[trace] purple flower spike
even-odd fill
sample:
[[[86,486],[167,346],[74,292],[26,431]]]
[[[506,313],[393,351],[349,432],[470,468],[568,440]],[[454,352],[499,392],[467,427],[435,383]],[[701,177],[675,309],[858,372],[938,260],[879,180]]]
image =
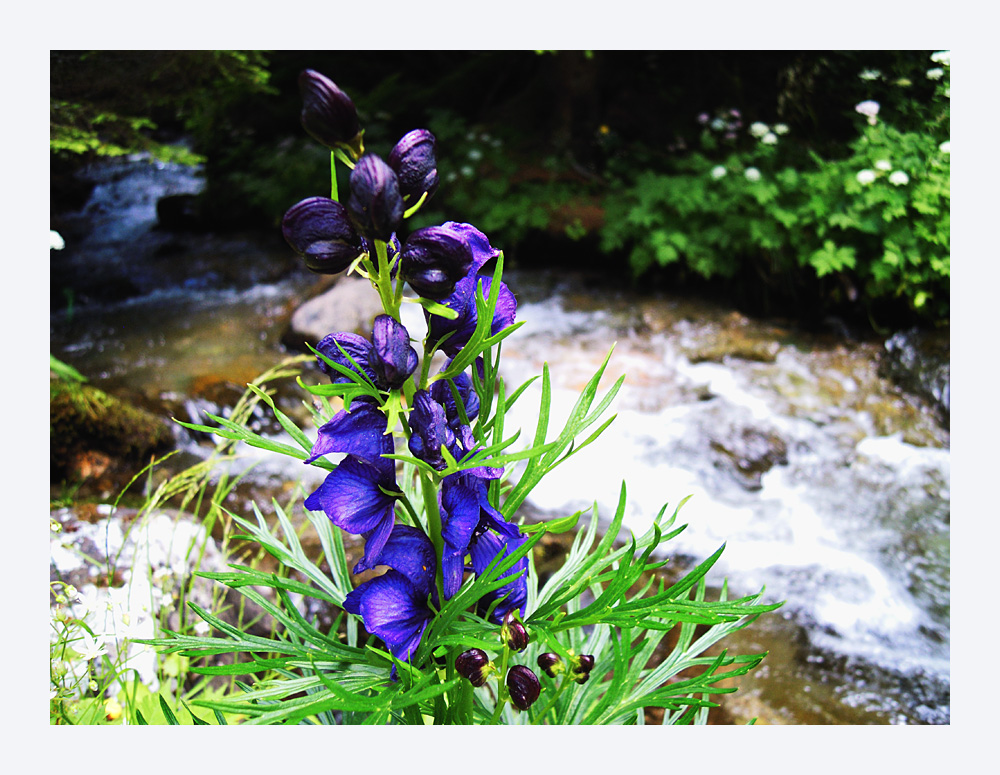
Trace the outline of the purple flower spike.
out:
[[[410,344],[409,334],[404,326],[390,316],[383,314],[375,319],[373,331],[374,350],[377,357],[375,365],[388,388],[400,388],[406,380],[417,368],[419,360],[417,352]]]
[[[428,322],[428,341],[437,342],[450,332],[454,332],[439,348],[453,358],[471,338],[478,324],[478,312],[472,291],[481,283],[482,288],[478,292],[485,302],[488,299],[492,283],[491,279],[470,274],[458,282],[453,293],[440,303],[458,312],[458,318],[451,320],[424,312]],[[491,331],[494,335],[515,322],[516,311],[516,298],[501,280]]]
[[[384,450],[383,437],[387,423],[387,417],[379,410],[377,402],[367,396],[360,396],[352,402],[350,411],[342,410],[318,429],[318,438],[311,451],[312,455],[303,462],[310,463],[324,455],[336,452],[350,454],[370,462],[378,460]]]
[[[282,231],[285,239],[295,252],[304,258],[306,266],[312,271],[323,274],[336,274],[345,270],[363,251],[361,239],[353,227],[344,206],[331,199],[317,196],[302,200],[287,211],[282,222]]]
[[[332,149],[338,146],[347,147],[357,158],[363,152],[362,135],[360,130],[356,108],[350,98],[328,78],[313,70],[304,70],[299,77],[299,85],[303,100],[303,108],[301,114],[302,125],[311,136],[325,146]]]
[[[433,299],[443,299],[454,291],[456,283],[468,274],[473,266],[473,254],[469,243],[453,230],[441,225],[421,229],[410,235],[403,247],[400,258],[402,275],[412,288],[423,297]]]
[[[357,163],[350,177],[350,197],[347,204],[347,210],[354,225],[364,238],[371,240],[377,239],[388,243],[403,220],[404,206],[396,173],[379,157],[373,154],[365,154]]]
[[[435,136],[426,129],[415,129],[404,135],[392,150],[388,158],[388,164],[397,174],[400,190],[406,205],[411,206],[426,192],[428,199],[436,192],[439,181],[435,153]]]

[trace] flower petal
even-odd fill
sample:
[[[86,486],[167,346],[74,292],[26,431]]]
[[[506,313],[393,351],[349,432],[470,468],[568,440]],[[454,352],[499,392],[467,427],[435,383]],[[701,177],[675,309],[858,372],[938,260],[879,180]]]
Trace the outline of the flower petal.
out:
[[[335,452],[353,454],[367,461],[374,461],[385,453],[392,453],[393,449],[390,435],[387,445],[385,432],[387,420],[384,414],[379,410],[377,402],[366,396],[355,398],[351,405],[350,411],[342,410],[318,429],[317,440],[311,451],[312,455],[303,462],[310,463],[324,455]]]

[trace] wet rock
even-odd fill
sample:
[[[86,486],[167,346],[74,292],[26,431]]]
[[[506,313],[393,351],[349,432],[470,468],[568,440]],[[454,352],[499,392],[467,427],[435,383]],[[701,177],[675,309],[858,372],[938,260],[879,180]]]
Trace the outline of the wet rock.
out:
[[[902,389],[922,398],[934,406],[945,424],[950,423],[950,343],[948,331],[923,332],[915,329],[903,332],[897,332],[885,344],[885,354],[879,365],[879,374],[891,380]]]
[[[342,276],[331,289],[303,303],[292,315],[288,330],[282,338],[283,343],[291,349],[306,351],[305,341],[315,346],[324,336],[337,331],[348,331],[370,337],[374,318],[382,312],[380,300],[368,281],[360,277]]]
[[[134,474],[152,453],[164,451],[174,445],[174,434],[163,418],[87,384],[50,379],[50,474],[52,481],[66,479],[75,481],[104,475],[119,468],[119,461]]]
[[[734,312],[722,319],[720,327],[713,324],[698,326],[682,326],[681,350],[691,363],[710,362],[722,363],[728,358],[738,358],[744,360],[770,363],[774,362],[780,349],[780,344],[776,337],[782,332],[755,324],[741,314]]]
[[[709,440],[710,446],[715,454],[715,465],[728,469],[743,488],[751,491],[762,489],[761,476],[775,465],[788,465],[788,451],[786,442],[775,433],[750,427],[731,429],[724,433],[712,433]]]

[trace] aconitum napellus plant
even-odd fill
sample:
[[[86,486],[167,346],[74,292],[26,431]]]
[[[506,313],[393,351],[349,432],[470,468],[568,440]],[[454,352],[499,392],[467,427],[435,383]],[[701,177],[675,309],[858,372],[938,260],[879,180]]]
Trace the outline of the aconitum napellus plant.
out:
[[[272,655],[234,666],[204,667],[206,673],[245,670],[259,678],[240,701],[207,703],[211,707],[244,713],[254,723],[643,723],[646,707],[664,708],[664,723],[705,722],[718,681],[747,673],[764,655],[704,659],[703,649],[773,606],[760,603],[761,595],[707,602],[704,577],[720,552],[669,586],[655,572],[664,563],[654,557],[677,513],[664,522],[665,506],[645,535],[627,545],[615,544],[627,505],[624,484],[617,511],[597,544],[597,510],[591,510],[589,527],[578,532],[562,567],[541,587],[532,552],[544,536],[575,528],[582,512],[530,525],[520,513],[530,491],[547,473],[596,440],[611,419],[600,420],[624,380],[622,376],[600,401],[596,393],[608,358],[583,390],[561,433],[549,433],[551,389],[547,367],[542,373],[538,424],[527,446],[503,425],[506,412],[536,380],[509,392],[500,372],[502,342],[519,327],[516,295],[503,280],[504,255],[475,225],[451,221],[410,231],[406,223],[439,189],[436,140],[428,129],[413,129],[400,139],[385,159],[366,147],[354,103],[338,85],[309,69],[300,76],[305,131],[331,151],[331,195],[316,194],[290,206],[282,220],[283,237],[311,271],[324,274],[354,273],[367,280],[383,306],[370,331],[332,331],[313,348],[319,384],[302,386],[313,395],[314,433],[299,429],[258,386],[251,387],[301,448],[295,449],[216,416],[220,428],[190,425],[302,460],[329,473],[302,501],[306,515],[321,537],[325,566],[307,558],[285,513],[276,503],[281,539],[256,509],[257,524],[233,518],[290,572],[281,576],[244,569],[219,579],[252,598],[288,633],[269,640],[240,633],[210,613],[197,611],[229,640],[192,638],[157,641],[157,645],[193,656],[225,652]],[[325,633],[296,609],[291,592],[310,596],[344,613]],[[679,627],[677,653],[658,667],[647,666],[662,637]],[[421,341],[401,322],[403,304],[421,305],[427,331]],[[364,549],[351,566],[340,531],[355,537]],[[350,168],[350,189],[341,196],[335,175],[338,163]],[[270,588],[274,598],[247,591],[254,585]]]

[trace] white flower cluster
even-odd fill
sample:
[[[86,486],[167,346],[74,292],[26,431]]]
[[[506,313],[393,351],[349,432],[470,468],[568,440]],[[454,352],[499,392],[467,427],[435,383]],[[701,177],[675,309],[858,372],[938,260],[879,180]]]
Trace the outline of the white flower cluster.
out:
[[[755,122],[749,126],[749,133],[760,140],[763,144],[770,145],[774,145],[778,143],[778,135],[782,135],[787,133],[790,129],[784,124],[776,124],[773,128],[762,122]]]
[[[869,185],[875,182],[878,176],[875,170],[867,169],[863,169],[856,174],[856,180],[863,186]],[[888,181],[895,186],[899,186],[906,185],[910,179],[906,172],[899,170],[894,170],[888,177]],[[887,160],[877,160],[875,164],[876,169],[882,172],[887,172],[892,170],[892,163]]]
[[[933,62],[945,65],[946,66],[950,66],[950,50],[946,50],[944,51],[938,51],[932,54],[930,58]]]
[[[879,79],[882,75],[880,71],[876,69],[866,69],[861,72],[858,77],[862,80],[867,81],[871,81]]]
[[[940,80],[944,76],[944,72],[943,68],[931,68],[926,73],[926,78],[933,80]]]
[[[761,173],[757,168],[753,167],[749,167],[745,170],[744,175],[747,180],[751,182],[758,182],[761,178]]]
[[[726,176],[727,172],[726,168],[721,165],[717,165],[710,171],[710,175],[714,180],[718,180]]]
[[[881,107],[878,102],[871,100],[867,100],[855,105],[855,111],[865,116],[866,116],[869,124],[874,126],[877,122],[877,116]]]
[[[950,140],[942,142],[939,146],[939,150],[945,154],[950,154]]]

